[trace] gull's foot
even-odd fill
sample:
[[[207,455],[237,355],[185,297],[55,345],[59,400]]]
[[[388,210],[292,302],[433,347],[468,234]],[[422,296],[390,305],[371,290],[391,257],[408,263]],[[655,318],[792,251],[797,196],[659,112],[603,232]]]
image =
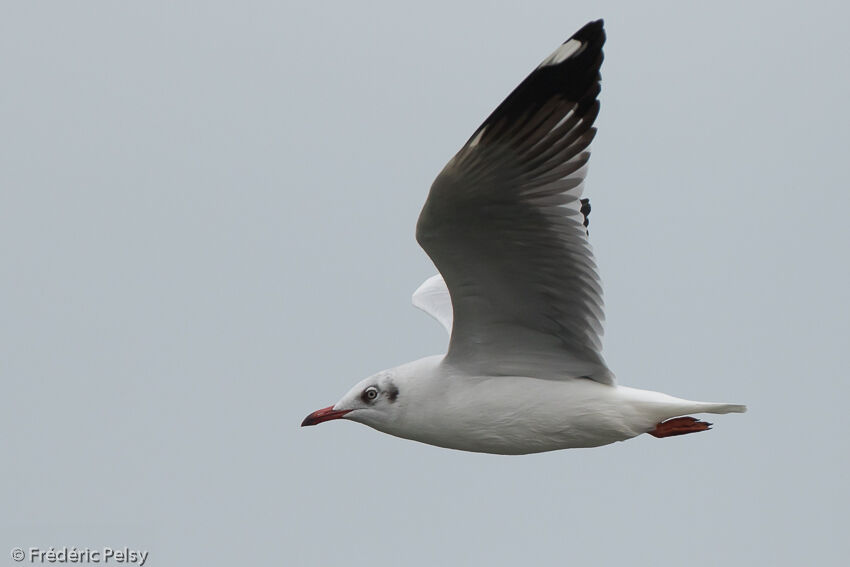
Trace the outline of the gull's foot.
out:
[[[654,429],[647,433],[657,438],[662,438],[709,430],[712,424],[707,422],[701,421],[693,417],[680,417],[667,420],[657,424]]]

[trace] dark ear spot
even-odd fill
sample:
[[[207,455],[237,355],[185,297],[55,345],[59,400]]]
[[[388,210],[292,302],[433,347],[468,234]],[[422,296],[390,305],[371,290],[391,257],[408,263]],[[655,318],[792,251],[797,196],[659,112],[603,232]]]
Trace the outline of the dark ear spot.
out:
[[[399,390],[393,382],[389,382],[387,388],[387,397],[390,402],[395,402],[399,394]]]

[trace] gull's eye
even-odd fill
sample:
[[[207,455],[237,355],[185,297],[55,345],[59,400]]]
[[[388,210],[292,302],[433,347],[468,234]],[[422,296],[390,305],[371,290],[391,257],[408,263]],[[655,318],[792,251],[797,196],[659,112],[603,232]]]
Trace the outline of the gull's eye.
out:
[[[370,403],[377,399],[379,392],[377,388],[373,386],[370,386],[363,391],[361,398],[364,402]]]

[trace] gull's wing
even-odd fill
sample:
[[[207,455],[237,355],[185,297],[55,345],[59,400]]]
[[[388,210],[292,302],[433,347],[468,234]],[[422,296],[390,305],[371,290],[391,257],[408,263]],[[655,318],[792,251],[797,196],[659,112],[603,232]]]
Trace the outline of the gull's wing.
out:
[[[454,322],[446,361],[474,374],[516,375],[546,378],[585,376],[610,385],[614,380],[600,353],[603,315],[602,292],[586,230],[581,197],[591,141],[596,131],[592,125],[599,111],[600,71],[605,36],[602,20],[587,24],[538,66],[496,109],[445,167],[433,184],[417,223],[417,240],[437,266],[450,291]]]
[[[413,294],[412,299],[413,305],[428,314],[440,323],[451,336],[452,329],[453,311],[449,291],[442,276],[438,274],[429,278],[419,286]]]

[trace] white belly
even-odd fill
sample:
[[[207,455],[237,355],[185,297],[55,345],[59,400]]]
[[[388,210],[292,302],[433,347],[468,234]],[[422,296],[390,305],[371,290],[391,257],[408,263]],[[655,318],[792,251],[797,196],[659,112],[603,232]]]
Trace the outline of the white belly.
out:
[[[469,451],[504,454],[526,454],[568,448],[593,447],[627,439],[648,431],[657,422],[654,416],[643,415],[628,400],[628,389],[604,385],[585,378],[556,380],[510,377],[465,378],[461,380],[446,380],[438,397],[431,397],[434,403],[412,410],[402,423],[393,424],[391,434],[443,447]]]

